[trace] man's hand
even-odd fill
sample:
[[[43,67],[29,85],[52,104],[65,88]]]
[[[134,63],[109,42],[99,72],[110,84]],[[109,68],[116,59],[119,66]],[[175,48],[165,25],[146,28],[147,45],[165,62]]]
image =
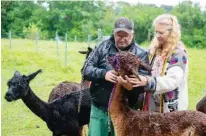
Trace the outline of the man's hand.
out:
[[[131,83],[126,80],[121,77],[123,76],[118,76],[117,79],[118,83],[122,85],[122,86],[128,90],[132,90],[133,86]]]
[[[105,75],[105,80],[113,83],[117,83],[117,77],[118,73],[116,71],[112,70],[108,71]]]

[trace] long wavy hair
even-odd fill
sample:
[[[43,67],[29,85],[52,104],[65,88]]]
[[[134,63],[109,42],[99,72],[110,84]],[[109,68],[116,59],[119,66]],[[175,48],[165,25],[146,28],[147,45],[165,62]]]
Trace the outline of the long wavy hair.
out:
[[[183,43],[180,41],[181,35],[181,33],[180,26],[176,17],[176,16],[169,14],[164,14],[157,16],[153,21],[153,25],[155,28],[155,25],[160,24],[166,26],[167,31],[171,32],[166,42],[162,45],[158,42],[157,38],[155,35],[150,45],[149,49],[150,53],[154,55],[155,54],[162,57],[164,59],[168,58],[172,53],[175,48],[180,45],[180,46],[184,47]]]

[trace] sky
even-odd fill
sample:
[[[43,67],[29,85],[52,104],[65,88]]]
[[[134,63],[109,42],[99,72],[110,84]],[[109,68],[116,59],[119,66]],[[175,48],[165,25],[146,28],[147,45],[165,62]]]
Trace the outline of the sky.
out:
[[[153,4],[156,4],[158,6],[165,4],[163,5],[169,5],[174,6],[178,4],[180,2],[185,1],[183,0],[110,0],[115,2],[118,1],[123,1],[136,4],[137,3]],[[205,8],[206,6],[206,0],[189,0],[193,2],[193,3],[196,2],[200,3],[201,8]]]

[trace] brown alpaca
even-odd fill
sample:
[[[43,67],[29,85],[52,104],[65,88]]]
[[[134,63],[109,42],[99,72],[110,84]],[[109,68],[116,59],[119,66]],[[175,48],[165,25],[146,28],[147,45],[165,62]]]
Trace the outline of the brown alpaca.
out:
[[[63,97],[65,95],[74,91],[80,90],[81,89],[81,85],[79,83],[64,81],[60,83],[55,87],[53,88],[49,96],[48,102],[51,102],[56,99],[59,98]]]
[[[197,103],[196,108],[196,110],[201,112],[206,113],[206,96],[205,96]]]
[[[48,102],[50,102],[58,98],[60,98],[64,96],[66,94],[70,93],[74,91],[76,91],[82,89],[80,88],[85,89],[90,87],[90,82],[86,80],[83,80],[81,83],[81,84],[79,83],[74,82],[64,81],[60,83],[54,88],[52,90],[50,93],[49,97]],[[89,55],[92,51],[93,49],[90,47],[88,47],[86,51],[77,51],[81,54],[86,54],[86,59],[87,59]],[[82,86],[81,85],[82,84]]]
[[[149,112],[133,110],[129,107],[124,94],[123,87],[119,84],[117,83],[115,88],[113,92],[113,96],[111,102],[109,110],[112,122],[113,122],[114,127],[116,135],[117,136],[206,136],[206,115],[200,112],[196,111],[182,111],[166,113],[162,113]],[[126,63],[128,62],[131,68],[135,67],[136,63],[131,63],[130,60],[135,60],[134,56],[129,55],[124,53],[120,53],[119,56],[127,56],[126,59],[123,64],[120,59],[118,63],[118,68],[119,74],[125,73],[125,69],[120,69],[123,68],[122,64],[127,65]],[[133,56],[133,59],[129,58]],[[112,66],[116,69],[114,65]],[[120,57],[115,57],[118,58],[122,58]],[[128,69],[126,69],[127,71],[128,73]]]

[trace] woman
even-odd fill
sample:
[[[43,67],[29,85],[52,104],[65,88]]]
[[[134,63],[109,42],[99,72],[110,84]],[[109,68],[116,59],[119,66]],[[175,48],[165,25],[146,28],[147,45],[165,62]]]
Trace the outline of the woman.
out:
[[[118,80],[125,88],[130,89],[133,87],[141,86],[145,86],[146,91],[145,95],[144,106],[143,110],[148,111],[164,112],[169,112],[181,110],[186,110],[188,107],[188,91],[187,86],[188,64],[188,57],[185,49],[183,44],[180,40],[181,37],[180,26],[175,16],[168,14],[164,14],[158,16],[153,22],[155,29],[155,35],[152,41],[148,52],[149,52],[150,63],[152,67],[152,76],[140,76],[141,81],[137,78],[133,76],[126,76],[126,80],[118,76]]]

